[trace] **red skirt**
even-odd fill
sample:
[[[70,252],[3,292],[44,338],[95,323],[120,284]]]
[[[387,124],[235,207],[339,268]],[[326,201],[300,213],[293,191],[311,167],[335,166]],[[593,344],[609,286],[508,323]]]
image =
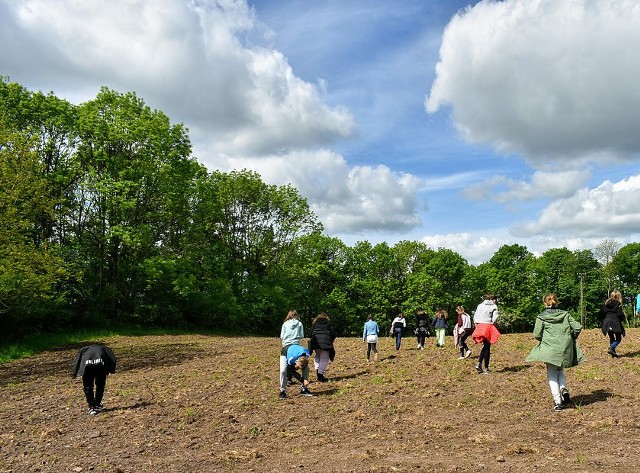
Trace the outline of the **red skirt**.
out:
[[[472,336],[475,343],[481,343],[485,340],[489,341],[490,344],[495,344],[498,340],[500,336],[500,333],[496,327],[492,324],[477,324]]]

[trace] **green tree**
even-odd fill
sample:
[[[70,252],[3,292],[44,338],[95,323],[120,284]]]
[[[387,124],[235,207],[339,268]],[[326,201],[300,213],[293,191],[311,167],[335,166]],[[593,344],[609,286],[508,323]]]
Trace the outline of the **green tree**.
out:
[[[190,166],[190,143],[183,125],[171,125],[168,118],[162,112],[151,110],[133,93],[121,94],[103,87],[95,99],[79,106],[77,128],[79,140],[77,157],[82,173],[70,206],[75,212],[70,218],[70,230],[79,251],[86,262],[84,269],[87,292],[84,297],[95,314],[104,312],[111,319],[125,318],[135,312],[134,302],[146,283],[139,272],[141,261],[156,254],[161,245],[172,231],[171,227],[183,203],[167,208],[167,199],[176,198],[182,192],[189,196],[190,176],[176,170]]]
[[[230,258],[227,267],[232,289],[239,303],[250,316],[252,326],[265,330],[271,330],[282,321],[283,306],[287,307],[287,269],[284,264],[296,238],[321,231],[322,227],[306,201],[293,187],[269,185],[263,182],[257,173],[248,171],[236,171],[229,173],[213,172],[202,185],[197,211],[199,221],[205,221],[209,239],[222,245]]]
[[[613,239],[603,239],[596,247],[593,251],[595,258],[600,262],[602,270],[607,279],[607,293],[611,293],[615,280],[615,272],[612,263],[617,253],[621,246],[619,242]]]
[[[640,243],[631,243],[622,247],[616,254],[612,261],[611,265],[617,279],[621,285],[620,289],[625,299],[627,317],[634,316],[635,322],[635,307],[636,297],[640,292]]]
[[[343,242],[336,238],[329,237],[318,233],[313,233],[299,237],[294,240],[292,248],[283,264],[283,268],[289,276],[291,293],[290,306],[297,309],[306,325],[321,311],[327,312],[331,315],[337,330],[342,331],[345,325],[345,314],[349,312],[346,307],[336,303],[340,298],[328,299],[335,289],[346,286],[347,276],[344,271],[347,255],[347,249]]]
[[[28,329],[32,332],[40,329],[47,323],[50,327],[59,325],[59,320],[44,320],[48,310],[52,311],[64,298],[64,293],[60,290],[64,281],[72,276],[57,253],[58,249],[56,245],[42,240],[38,222],[42,215],[52,215],[55,202],[50,196],[48,181],[42,177],[42,165],[38,158],[35,140],[9,127],[4,119],[0,118],[0,313],[5,317],[3,335],[7,337],[14,336]]]

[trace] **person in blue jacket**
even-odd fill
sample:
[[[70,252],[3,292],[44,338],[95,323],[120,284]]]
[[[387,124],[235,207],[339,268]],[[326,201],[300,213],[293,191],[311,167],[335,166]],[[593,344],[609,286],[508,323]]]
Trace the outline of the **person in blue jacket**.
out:
[[[105,408],[102,402],[105,388],[107,375],[115,373],[117,358],[111,349],[105,346],[98,344],[93,344],[79,349],[74,360],[71,375],[75,379],[78,375],[82,376],[83,388],[88,406],[88,415],[96,415]]]
[[[368,342],[367,351],[367,361],[370,362],[370,355],[373,350],[374,353],[374,361],[377,361],[378,358],[377,343],[379,336],[379,327],[376,321],[373,320],[373,315],[369,314],[367,322],[366,321],[364,325],[363,334],[363,342]]]
[[[313,396],[312,392],[308,389],[309,383],[309,362],[310,352],[302,346],[298,344],[293,344],[282,347],[280,359],[280,390],[279,399],[286,399],[287,376],[288,372],[302,383],[300,394],[307,396]],[[301,370],[302,374],[297,373],[297,370]]]

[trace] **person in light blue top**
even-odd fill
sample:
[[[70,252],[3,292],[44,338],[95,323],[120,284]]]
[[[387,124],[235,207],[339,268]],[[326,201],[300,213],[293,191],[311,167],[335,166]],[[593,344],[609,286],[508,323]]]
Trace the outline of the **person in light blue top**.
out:
[[[304,336],[304,328],[299,315],[295,309],[291,309],[288,313],[281,328],[281,332],[280,336],[283,347],[294,344],[301,344],[301,341]]]
[[[640,292],[637,296],[636,307],[636,316],[640,315]]]
[[[367,361],[370,362],[370,354],[372,350],[374,353],[374,361],[377,361],[378,357],[377,347],[377,343],[379,335],[379,327],[376,321],[373,320],[373,315],[369,314],[367,322],[366,321],[364,325],[363,336],[363,342],[368,342],[367,353]]]

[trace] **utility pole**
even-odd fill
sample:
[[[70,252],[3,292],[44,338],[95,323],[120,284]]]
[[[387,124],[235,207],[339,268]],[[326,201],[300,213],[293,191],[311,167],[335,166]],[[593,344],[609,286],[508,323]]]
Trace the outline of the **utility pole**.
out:
[[[578,275],[580,279],[580,318],[582,327],[584,328],[585,324],[584,315],[583,294],[583,285],[585,273],[579,273]]]

